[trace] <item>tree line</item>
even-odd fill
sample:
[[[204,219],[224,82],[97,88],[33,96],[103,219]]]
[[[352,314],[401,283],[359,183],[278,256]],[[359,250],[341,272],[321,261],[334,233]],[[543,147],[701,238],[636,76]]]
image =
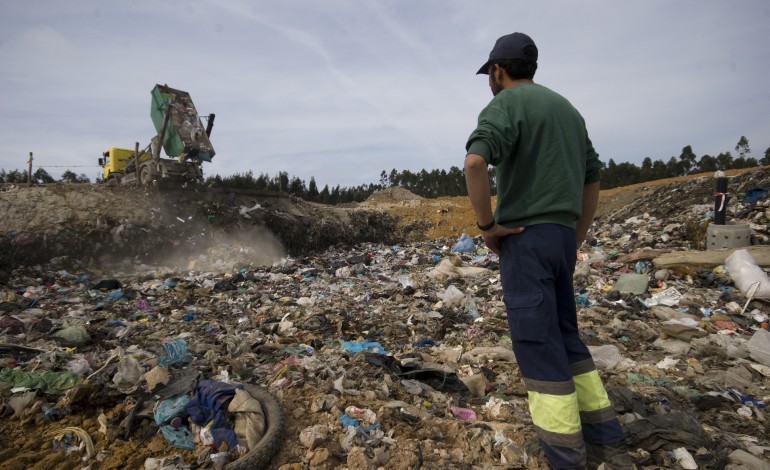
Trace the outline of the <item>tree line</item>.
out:
[[[249,171],[242,173],[236,173],[232,175],[223,177],[217,174],[206,178],[205,184],[209,186],[282,192],[310,201],[326,204],[337,204],[363,201],[376,191],[383,187],[373,183],[351,187],[342,187],[338,185],[331,187],[327,185],[319,190],[315,178],[311,177],[308,183],[296,176],[291,176],[286,172],[282,171],[273,176],[263,173],[256,177],[250,169]]]
[[[47,184],[59,182],[64,183],[90,183],[90,179],[83,172],[79,175],[68,169],[64,172],[58,180],[51,176],[44,168],[41,167],[32,173],[32,184]],[[0,168],[0,183],[29,183],[29,170],[13,170],[7,171]]]
[[[296,176],[290,176],[285,172],[280,172],[274,176],[262,173],[255,177],[252,171],[245,172],[223,177],[217,174],[206,179],[206,184],[226,187],[284,192],[309,201],[330,204],[361,202],[377,191],[391,187],[402,187],[420,196],[429,198],[467,195],[465,184],[464,173],[460,168],[453,166],[449,170],[439,169],[428,171],[424,169],[418,172],[408,170],[398,171],[394,168],[389,172],[382,170],[379,183],[372,183],[349,187],[337,185],[333,187],[325,186],[320,190],[313,176],[308,183]],[[494,184],[494,172],[492,172],[492,184]]]
[[[453,166],[449,170],[439,169],[414,171],[382,170],[378,182],[348,187],[324,185],[320,190],[313,176],[308,182],[282,171],[273,176],[263,173],[257,176],[251,171],[226,176],[212,175],[205,180],[205,185],[284,192],[305,200],[326,204],[337,204],[363,201],[376,191],[391,187],[402,187],[417,195],[427,198],[467,195],[463,169]],[[735,147],[736,157],[730,152],[722,152],[716,156],[704,155],[698,158],[690,145],[684,147],[678,157],[673,156],[666,162],[660,159],[653,161],[651,157],[646,157],[640,166],[628,162],[616,163],[612,158],[601,170],[601,188],[607,189],[666,178],[720,170],[738,169],[770,164],[770,147],[761,159],[752,158],[748,139],[742,135]],[[0,171],[0,183],[26,183],[28,174],[26,170]],[[78,175],[67,169],[58,182],[71,183],[86,183],[91,182],[85,174]],[[44,168],[38,168],[33,174],[33,182],[39,184],[57,182]],[[495,193],[495,169],[490,167],[490,189]]]
[[[640,166],[625,162],[617,164],[612,158],[601,171],[601,188],[607,189],[661,179],[722,170],[749,168],[761,165],[770,165],[770,147],[766,150],[763,157],[759,160],[751,156],[751,151],[748,139],[742,135],[735,147],[737,157],[733,156],[731,152],[723,152],[714,157],[707,154],[698,158],[690,145],[684,147],[678,158],[673,156],[666,162],[660,159],[653,162],[650,157],[646,157]]]
[[[284,171],[273,177],[264,173],[255,178],[251,171],[226,177],[216,176],[208,178],[207,183],[240,188],[281,191],[309,201],[331,204],[363,201],[376,191],[391,187],[402,187],[420,196],[427,198],[450,196],[467,196],[464,171],[453,165],[449,170],[439,169],[414,171],[393,169],[381,172],[379,182],[352,187],[342,187],[338,185],[332,188],[326,186],[319,191],[315,180],[312,176],[308,184],[298,177],[290,177]],[[752,157],[748,139],[742,135],[735,147],[737,158],[730,152],[722,152],[716,156],[704,155],[698,158],[690,145],[684,147],[678,158],[673,156],[666,162],[646,157],[640,166],[626,162],[618,164],[612,158],[601,170],[601,188],[607,189],[666,178],[723,170],[747,168],[770,164],[770,147],[766,150],[761,160]],[[490,188],[495,195],[495,169],[490,167]]]

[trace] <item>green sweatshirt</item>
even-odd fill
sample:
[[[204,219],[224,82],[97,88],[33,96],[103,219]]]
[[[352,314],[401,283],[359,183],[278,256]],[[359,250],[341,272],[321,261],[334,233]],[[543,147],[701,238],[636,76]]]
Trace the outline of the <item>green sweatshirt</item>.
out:
[[[466,145],[467,153],[481,155],[489,165],[496,166],[497,202],[495,220],[506,227],[525,226],[544,223],[555,223],[572,227],[581,214],[583,185],[599,181],[599,171],[602,165],[588,135],[583,118],[567,99],[545,87],[534,83],[520,83],[497,94],[479,116],[477,128],[471,134]]]

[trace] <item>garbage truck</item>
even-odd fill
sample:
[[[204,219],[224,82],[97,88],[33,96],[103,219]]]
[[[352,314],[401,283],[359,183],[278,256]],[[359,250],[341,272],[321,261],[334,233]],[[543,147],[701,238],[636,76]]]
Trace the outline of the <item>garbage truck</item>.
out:
[[[157,186],[162,185],[181,186],[203,182],[202,163],[211,161],[215,153],[209,138],[212,130],[215,117],[214,113],[207,115],[207,125],[204,127],[191,98],[189,93],[163,85],[156,84],[151,93],[151,106],[150,115],[157,133],[142,151],[138,142],[133,149],[112,147],[106,150],[98,161],[103,170],[102,177],[105,182],[116,182],[124,184],[139,184],[145,186]],[[161,147],[165,152],[167,158],[161,158]]]

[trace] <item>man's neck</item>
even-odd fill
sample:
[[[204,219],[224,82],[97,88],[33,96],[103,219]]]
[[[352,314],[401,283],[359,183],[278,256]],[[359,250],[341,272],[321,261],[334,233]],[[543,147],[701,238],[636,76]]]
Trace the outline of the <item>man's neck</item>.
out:
[[[503,85],[503,89],[507,89],[523,83],[534,83],[532,79],[521,79],[511,80],[506,78],[504,81]]]

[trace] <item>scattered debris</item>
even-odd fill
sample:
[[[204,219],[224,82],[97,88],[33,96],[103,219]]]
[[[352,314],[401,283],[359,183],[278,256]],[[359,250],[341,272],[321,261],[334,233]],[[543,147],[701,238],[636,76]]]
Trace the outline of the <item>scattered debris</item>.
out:
[[[548,468],[537,449],[523,385],[511,348],[496,258],[478,237],[462,240],[469,249],[453,250],[466,227],[449,237],[397,243],[380,234],[374,240],[318,245],[319,236],[308,250],[279,250],[261,262],[247,260],[248,244],[199,246],[197,237],[185,249],[184,262],[162,264],[131,250],[108,265],[73,253],[27,263],[12,262],[28,246],[53,242],[40,222],[3,233],[4,244],[29,233],[0,268],[8,275],[0,279],[0,431],[6,445],[2,461],[17,468],[65,465],[99,468],[212,468],[238,458],[267,436],[276,452],[258,466],[286,470],[304,468]],[[593,354],[625,432],[637,468],[765,468],[770,460],[765,404],[770,397],[769,303],[740,289],[724,261],[734,250],[726,250],[716,262],[694,264],[699,234],[688,230],[708,220],[709,180],[667,184],[639,200],[602,212],[580,254],[575,276],[580,333]],[[349,216],[360,207],[301,215],[287,204],[280,211],[268,202],[240,201],[228,214],[233,225],[254,228],[253,221],[313,219],[314,228]],[[752,191],[751,202],[734,204],[730,217],[752,220],[752,255],[763,248],[770,205],[766,192]],[[400,233],[395,222],[375,220],[375,197],[358,216],[373,233],[386,225],[390,237]],[[745,188],[770,187],[766,169],[741,175]],[[413,202],[412,212],[435,210],[435,202],[401,196],[394,206]],[[279,403],[282,413],[280,443],[268,422]],[[189,213],[170,211],[163,220],[189,219]],[[124,219],[119,237],[141,225]],[[302,231],[302,226],[274,235],[279,241]],[[684,261],[662,264],[657,260],[675,254]],[[250,399],[266,403],[278,399],[267,413]],[[621,280],[633,280],[632,289],[620,286]]]

